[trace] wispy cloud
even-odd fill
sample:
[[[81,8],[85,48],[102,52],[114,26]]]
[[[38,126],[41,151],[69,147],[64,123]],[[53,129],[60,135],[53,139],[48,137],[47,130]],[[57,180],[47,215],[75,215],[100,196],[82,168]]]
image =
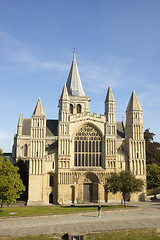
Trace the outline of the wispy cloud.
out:
[[[1,47],[0,50],[4,57],[9,61],[16,64],[16,63],[21,64],[27,68],[27,70],[31,70],[50,69],[64,70],[68,69],[68,64],[63,63],[55,60],[47,61],[45,61],[41,58],[35,55],[33,48],[30,47],[16,39],[6,33],[2,32],[0,32],[0,43]]]

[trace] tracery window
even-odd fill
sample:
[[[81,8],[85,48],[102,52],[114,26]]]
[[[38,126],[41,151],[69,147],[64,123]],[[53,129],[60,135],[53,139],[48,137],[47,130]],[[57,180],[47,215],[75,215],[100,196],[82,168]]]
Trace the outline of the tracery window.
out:
[[[83,126],[77,133],[74,139],[75,146],[74,147],[74,165],[77,167],[101,167],[102,165],[102,157],[101,150],[102,138],[100,133],[92,126],[88,124],[88,125]]]

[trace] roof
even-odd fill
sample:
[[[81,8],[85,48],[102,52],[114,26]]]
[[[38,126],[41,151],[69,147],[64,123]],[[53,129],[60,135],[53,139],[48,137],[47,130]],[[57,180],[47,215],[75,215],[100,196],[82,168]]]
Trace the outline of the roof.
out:
[[[58,120],[47,120],[46,123],[46,136],[57,136],[58,134]]]
[[[105,102],[115,102],[115,101],[112,90],[110,84],[109,86],[106,97]]]
[[[58,120],[47,120],[46,123],[46,136],[57,136],[58,132],[57,134],[58,124]],[[30,136],[31,130],[31,119],[23,119],[22,135],[25,135]]]
[[[29,135],[30,137],[31,127],[31,119],[23,119],[22,133],[22,135]]]
[[[66,85],[67,87],[68,92],[69,96],[86,96],[84,91],[83,88],[80,77],[76,61],[75,57],[75,53],[74,51],[73,58],[73,59],[69,74]]]
[[[39,99],[36,106],[34,111],[33,114],[35,116],[45,116],[44,110],[42,104],[40,97]]]
[[[117,132],[117,138],[125,138],[125,131],[124,122],[122,121],[118,121],[116,122]]]
[[[126,112],[131,111],[143,111],[138,99],[136,95],[134,89],[131,96],[127,107]]]
[[[69,98],[67,88],[65,83],[64,85],[61,96],[61,100],[69,100]]]

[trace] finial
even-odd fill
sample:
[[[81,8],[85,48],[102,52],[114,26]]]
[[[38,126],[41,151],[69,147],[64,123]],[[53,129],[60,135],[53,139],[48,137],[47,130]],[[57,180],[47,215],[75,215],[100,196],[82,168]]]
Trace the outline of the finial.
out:
[[[75,60],[75,47],[74,45],[73,52],[73,60]]]
[[[124,121],[124,116],[122,116],[122,121]]]

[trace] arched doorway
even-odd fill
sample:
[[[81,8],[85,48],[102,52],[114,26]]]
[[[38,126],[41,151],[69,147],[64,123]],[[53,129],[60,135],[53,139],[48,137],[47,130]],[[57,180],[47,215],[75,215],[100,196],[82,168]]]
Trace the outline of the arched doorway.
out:
[[[74,203],[75,201],[75,186],[71,186],[71,202]]]
[[[83,202],[97,202],[98,200],[98,182],[99,182],[98,178],[94,173],[90,172],[88,173],[87,173],[84,179],[83,188]]]
[[[49,195],[49,203],[52,204],[53,204],[53,195],[52,191]]]

